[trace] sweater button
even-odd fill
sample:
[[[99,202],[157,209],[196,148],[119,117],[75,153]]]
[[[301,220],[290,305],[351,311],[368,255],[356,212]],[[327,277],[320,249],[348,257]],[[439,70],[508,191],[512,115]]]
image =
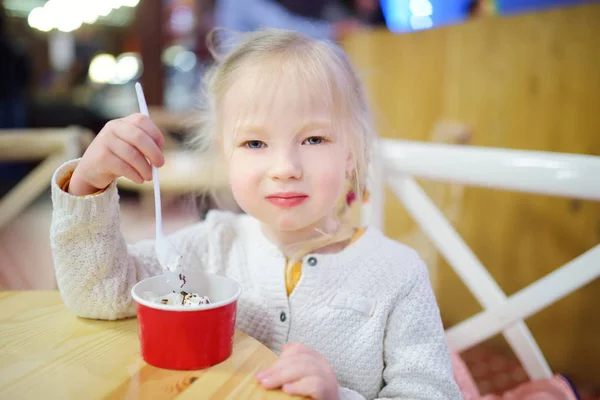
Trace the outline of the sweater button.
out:
[[[286,314],[283,310],[280,315],[280,318],[281,322],[285,322],[286,318]]]
[[[307,261],[308,265],[313,266],[315,266],[317,263],[317,259],[314,257],[309,257]]]

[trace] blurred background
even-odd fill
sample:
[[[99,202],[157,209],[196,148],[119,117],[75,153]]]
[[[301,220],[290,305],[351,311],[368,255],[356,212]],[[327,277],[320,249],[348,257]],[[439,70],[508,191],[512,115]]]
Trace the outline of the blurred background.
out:
[[[193,128],[194,109],[198,98],[198,84],[213,61],[206,46],[206,34],[216,26],[246,32],[268,26],[296,29],[313,36],[337,40],[350,55],[366,85],[380,135],[386,137],[492,147],[600,155],[600,4],[595,1],[559,0],[258,0],[0,0],[0,290],[56,289],[48,235],[52,208],[49,193],[50,176],[63,161],[78,157],[107,121],[138,111],[133,83],[142,82],[153,120],[168,137],[166,165],[161,171],[166,229],[172,231],[199,220],[214,206],[238,210],[226,191],[225,182],[207,174],[201,161],[184,151],[183,142]],[[600,204],[595,202],[421,182],[425,190],[445,213],[508,296],[600,243]],[[600,281],[595,281],[526,321],[554,371],[570,377],[586,399],[600,398]],[[386,197],[386,234],[416,247],[428,265],[444,321],[448,328],[482,309],[391,194]],[[496,337],[464,355],[482,393],[499,393],[527,379],[502,338]],[[154,237],[152,186],[120,181],[123,232],[128,241]],[[212,188],[223,195],[218,204],[205,195]]]

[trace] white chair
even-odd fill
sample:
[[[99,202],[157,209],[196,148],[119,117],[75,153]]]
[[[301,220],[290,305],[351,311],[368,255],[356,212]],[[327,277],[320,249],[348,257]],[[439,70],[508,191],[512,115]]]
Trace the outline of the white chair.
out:
[[[464,185],[455,183],[447,183],[429,180],[421,183],[425,193],[443,213],[450,223],[459,223],[462,211],[462,203],[464,191]],[[409,246],[416,250],[424,261],[428,268],[430,279],[435,292],[438,288],[438,276],[440,260],[439,253],[436,247],[425,233],[411,222],[402,220],[401,224],[408,223],[410,230],[402,229],[402,233],[392,236],[392,238]],[[472,134],[470,128],[463,123],[448,121],[440,121],[435,124],[433,131],[428,140],[433,143],[460,144],[465,145],[470,144]],[[353,217],[357,222],[360,218],[364,224],[369,219],[382,221],[382,215],[370,216],[376,209],[379,214],[380,207],[375,209],[369,204],[376,204],[383,205],[381,197],[383,193],[380,189],[370,194],[375,196],[374,202],[365,202],[362,207],[357,204],[352,211]],[[380,171],[376,174],[371,174],[372,177],[380,177],[384,175]],[[375,168],[380,168],[381,164],[374,164]],[[379,187],[382,182],[377,182],[374,186]],[[378,163],[379,159],[375,158],[374,162]],[[381,230],[383,226],[378,226]]]
[[[36,161],[43,160],[38,166],[25,177],[0,200],[0,228],[13,219],[42,193],[50,184],[50,180],[55,170],[63,163],[71,159],[79,157],[93,138],[93,134],[86,129],[75,127],[60,129],[34,129],[0,130],[0,161]]]
[[[482,306],[484,310],[446,331],[449,344],[453,350],[460,352],[476,345],[498,333],[502,332],[531,380],[550,378],[552,373],[544,356],[523,320],[592,281],[600,276],[600,244],[508,298],[444,215],[415,181],[415,177],[443,182],[600,201],[600,157],[582,155],[489,148],[383,139],[378,144],[369,180],[370,200],[362,209],[363,222],[379,227],[383,226],[384,186],[388,186]]]

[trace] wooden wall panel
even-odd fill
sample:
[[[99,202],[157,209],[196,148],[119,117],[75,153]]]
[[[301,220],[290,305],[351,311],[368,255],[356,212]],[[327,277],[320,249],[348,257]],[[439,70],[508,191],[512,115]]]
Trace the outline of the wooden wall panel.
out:
[[[364,32],[343,44],[362,74],[374,107],[379,130],[382,136],[428,141],[435,122],[442,120],[458,121],[473,128],[473,145],[600,155],[600,3],[509,17],[484,18],[459,25],[402,35],[379,31]],[[468,187],[465,193],[458,230],[504,290],[510,294],[531,283],[600,242],[600,203]],[[554,370],[568,374],[576,380],[600,383],[600,279],[526,321]],[[479,311],[480,307],[447,265],[443,262],[438,273],[437,295],[445,321],[451,325]],[[412,227],[412,222],[397,201],[388,194],[386,231],[391,237],[400,238]]]

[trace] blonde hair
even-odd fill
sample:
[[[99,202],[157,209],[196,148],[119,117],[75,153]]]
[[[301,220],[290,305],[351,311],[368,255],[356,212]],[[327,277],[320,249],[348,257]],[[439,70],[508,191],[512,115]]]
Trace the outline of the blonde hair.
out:
[[[342,49],[332,42],[312,39],[296,32],[276,29],[266,29],[236,37],[236,44],[223,57],[215,52],[216,31],[208,35],[209,45],[217,62],[205,76],[203,82],[197,134],[192,138],[191,145],[202,152],[204,157],[222,154],[219,148],[221,133],[220,113],[224,97],[231,86],[248,67],[275,61],[275,72],[285,76],[300,79],[304,86],[307,82],[318,82],[329,94],[336,127],[346,131],[354,167],[349,180],[349,190],[355,194],[357,201],[361,201],[364,189],[371,145],[375,137],[371,117],[363,87],[347,56]],[[333,233],[325,233],[314,239],[294,245],[291,258],[298,260],[310,252],[332,244],[347,241],[353,234],[354,228],[348,218],[346,192],[335,208],[335,214],[339,223],[339,229]],[[220,166],[220,160],[214,159],[210,162],[215,166]],[[274,80],[270,75],[268,81],[272,84]],[[255,91],[264,95],[264,89]]]

